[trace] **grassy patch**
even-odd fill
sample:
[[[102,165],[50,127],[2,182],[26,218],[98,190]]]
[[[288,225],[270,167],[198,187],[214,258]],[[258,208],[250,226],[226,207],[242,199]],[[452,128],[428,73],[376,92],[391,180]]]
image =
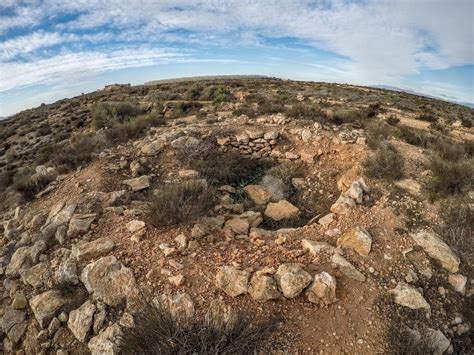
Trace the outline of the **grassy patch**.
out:
[[[44,174],[36,174],[33,169],[25,168],[16,173],[12,181],[14,181],[13,186],[14,190],[20,192],[26,200],[30,200],[34,199],[35,195],[41,191],[50,183],[55,180],[56,174],[52,173]]]
[[[144,110],[138,105],[134,103],[128,102],[103,102],[95,105],[92,115],[92,124],[94,129],[99,129],[104,128],[111,127],[117,124],[126,122],[128,120],[139,115],[143,114]]]

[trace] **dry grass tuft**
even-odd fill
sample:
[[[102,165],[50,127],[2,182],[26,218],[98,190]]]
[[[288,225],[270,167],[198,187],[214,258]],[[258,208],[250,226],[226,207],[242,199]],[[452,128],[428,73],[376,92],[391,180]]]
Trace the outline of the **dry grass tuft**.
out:
[[[270,323],[260,324],[252,324],[249,319],[241,314],[236,314],[232,317],[227,317],[221,312],[215,312],[211,307],[202,319],[175,318],[167,308],[161,304],[141,301],[134,317],[134,326],[124,331],[120,340],[121,346],[121,353],[128,354],[229,354],[250,354],[255,353],[264,340],[274,328]]]
[[[390,180],[395,180],[399,179],[403,176],[404,158],[393,146],[386,142],[382,142],[379,146],[376,152],[371,156],[366,159],[363,163],[364,171],[367,176],[373,178],[382,178]]]
[[[155,226],[159,227],[190,223],[196,218],[203,215],[213,208],[215,197],[213,189],[209,187],[201,181],[194,181],[189,181],[164,185],[152,199],[151,204],[151,215],[152,221]]]

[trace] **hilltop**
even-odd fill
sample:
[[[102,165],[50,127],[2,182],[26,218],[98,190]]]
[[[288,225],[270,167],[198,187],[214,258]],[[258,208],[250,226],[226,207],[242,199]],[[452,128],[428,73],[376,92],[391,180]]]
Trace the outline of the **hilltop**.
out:
[[[197,352],[202,353],[268,353],[468,353],[473,351],[474,243],[472,238],[474,193],[474,110],[460,105],[401,92],[350,85],[292,81],[258,77],[203,78],[161,82],[138,86],[120,85],[24,111],[0,122],[0,182],[2,303],[0,308],[4,352],[101,354]]]

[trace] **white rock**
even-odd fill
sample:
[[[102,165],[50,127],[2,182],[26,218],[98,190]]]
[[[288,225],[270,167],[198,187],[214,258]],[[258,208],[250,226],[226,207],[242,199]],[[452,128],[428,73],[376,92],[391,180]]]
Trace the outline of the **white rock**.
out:
[[[393,294],[395,298],[394,301],[398,304],[407,307],[411,309],[426,309],[429,313],[430,309],[430,306],[421,293],[415,288],[409,285],[404,282],[400,281],[397,285],[395,289],[389,291],[389,293]]]

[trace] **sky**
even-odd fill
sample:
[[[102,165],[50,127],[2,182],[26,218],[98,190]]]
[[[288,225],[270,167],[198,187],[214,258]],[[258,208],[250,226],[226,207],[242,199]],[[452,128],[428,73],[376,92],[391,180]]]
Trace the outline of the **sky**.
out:
[[[92,91],[112,83],[140,84],[152,80],[189,76],[233,74],[257,74],[293,79],[371,85],[389,85],[455,101],[474,102],[474,0],[187,0],[0,0],[0,116],[7,116],[27,108]]]

